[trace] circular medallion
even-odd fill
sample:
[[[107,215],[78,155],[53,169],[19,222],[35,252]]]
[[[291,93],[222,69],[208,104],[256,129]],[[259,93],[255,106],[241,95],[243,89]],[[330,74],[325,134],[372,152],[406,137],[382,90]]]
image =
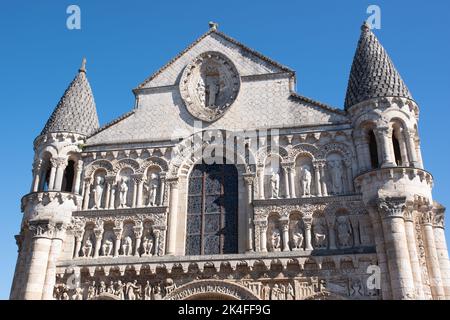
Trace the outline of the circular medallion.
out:
[[[211,122],[220,118],[236,99],[240,88],[240,77],[232,61],[222,54],[218,52],[204,52],[194,59],[184,70],[180,80],[180,90],[181,96],[189,112],[195,117],[204,121]]]

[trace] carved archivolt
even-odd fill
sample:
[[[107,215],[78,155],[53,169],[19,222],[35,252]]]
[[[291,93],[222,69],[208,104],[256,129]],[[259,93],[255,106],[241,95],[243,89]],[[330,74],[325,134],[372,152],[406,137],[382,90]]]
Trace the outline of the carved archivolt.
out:
[[[168,170],[168,166],[166,161],[160,158],[155,157],[151,157],[144,160],[141,165],[136,172],[137,173],[145,173],[146,169],[154,166],[159,168],[161,172],[167,172]]]
[[[315,160],[320,158],[319,156],[319,152],[318,148],[311,144],[307,144],[303,143],[301,144],[295,145],[294,147],[289,150],[289,161],[294,162],[299,155],[306,155],[312,159],[310,160]]]
[[[89,164],[85,169],[84,176],[87,177],[91,177],[97,169],[102,169],[106,170],[108,176],[109,175],[113,174],[113,166],[110,161],[104,160],[97,160]]]
[[[353,155],[348,146],[342,143],[334,142],[325,145],[321,147],[318,153],[318,157],[321,159],[326,159],[326,158],[330,153],[335,152],[340,153],[343,157],[345,164],[347,167],[351,167]]]
[[[264,146],[263,148],[259,149],[256,156],[258,166],[259,165],[264,165],[265,162],[268,156],[277,156],[281,158],[283,162],[288,161],[288,151],[284,148],[280,146],[277,145],[272,147],[268,146]]]
[[[120,172],[121,169],[126,168],[131,168],[135,174],[139,170],[140,166],[139,163],[135,160],[128,158],[124,159],[122,159],[113,165],[113,174],[116,175]]]

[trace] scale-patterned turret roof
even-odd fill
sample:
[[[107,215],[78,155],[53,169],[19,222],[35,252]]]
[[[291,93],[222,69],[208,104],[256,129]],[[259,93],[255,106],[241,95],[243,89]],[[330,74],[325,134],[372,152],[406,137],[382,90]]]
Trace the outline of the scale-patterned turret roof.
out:
[[[348,108],[356,104],[373,98],[384,97],[401,97],[413,99],[408,89],[387,53],[366,22],[362,27],[362,30],[351,69],[347,90],[345,101],[345,108]]]
[[[61,132],[71,132],[81,134],[86,136],[92,133],[100,127],[93,95],[90,85],[86,76],[85,59],[83,59],[83,63],[78,73],[66,90],[55,109],[50,117],[41,133],[42,134]]]

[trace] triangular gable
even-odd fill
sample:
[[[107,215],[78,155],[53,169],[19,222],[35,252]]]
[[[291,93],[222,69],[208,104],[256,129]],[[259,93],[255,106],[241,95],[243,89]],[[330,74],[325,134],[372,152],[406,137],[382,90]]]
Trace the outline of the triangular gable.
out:
[[[218,51],[224,54],[233,61],[237,69],[241,76],[275,73],[290,73],[294,74],[294,71],[247,47],[236,40],[216,30],[211,29],[200,37],[179,54],[151,76],[139,85],[136,89],[141,89],[155,87],[175,85],[179,75],[182,71],[184,67],[200,54],[206,51]]]

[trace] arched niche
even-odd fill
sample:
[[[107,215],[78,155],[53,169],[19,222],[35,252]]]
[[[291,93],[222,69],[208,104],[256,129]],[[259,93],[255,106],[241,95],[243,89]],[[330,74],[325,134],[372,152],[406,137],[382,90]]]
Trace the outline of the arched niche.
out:
[[[85,227],[85,231],[83,235],[83,238],[80,252],[75,254],[79,254],[80,257],[88,258],[93,257],[95,249],[96,239],[96,237],[94,231],[95,224],[90,222],[88,222]]]
[[[94,209],[100,209],[105,208],[105,202],[106,194],[105,185],[106,187],[105,179],[107,172],[104,168],[100,168],[95,170],[93,174],[92,185],[91,195],[89,199],[90,205],[89,203],[89,208]]]
[[[285,176],[281,168],[281,157],[277,155],[272,154],[267,156],[264,164],[264,199],[273,199],[282,198],[286,197],[285,187],[287,182],[285,180]]]
[[[338,248],[343,249],[350,248],[354,246],[353,231],[352,225],[350,220],[348,211],[345,209],[339,209],[336,213],[335,227],[336,241]]]
[[[123,229],[121,237],[120,247],[119,251],[120,255],[127,256],[132,256],[134,253],[136,239],[133,227],[135,226],[134,222],[130,221],[124,221],[123,225]]]
[[[327,189],[329,194],[338,195],[346,193],[351,192],[352,176],[351,171],[351,167],[348,167],[348,164],[344,160],[344,158],[341,153],[335,151],[328,154],[326,158],[327,170],[326,169],[327,175]]]
[[[304,224],[302,218],[302,216],[300,212],[294,212],[289,215],[289,245],[291,250],[304,250],[305,238]]]
[[[162,191],[161,178],[162,171],[160,167],[156,165],[152,165],[147,168],[145,173],[144,194],[143,198],[143,202],[145,206],[153,206],[162,205],[162,199],[161,195]]]
[[[102,256],[114,256],[114,255],[116,248],[115,249],[116,242],[116,238],[113,228],[114,230],[114,222],[112,221],[106,221],[104,224],[104,230],[101,243],[100,254]]]
[[[51,162],[52,154],[48,151],[44,151],[41,155],[41,164],[39,176],[40,180],[38,191],[47,191],[49,190],[49,186],[51,169]]]
[[[297,197],[308,197],[317,194],[315,177],[313,163],[313,159],[311,155],[307,153],[300,153],[295,159],[295,169],[294,180],[295,180],[294,187],[296,189],[290,192]]]
[[[274,252],[281,251],[283,242],[282,239],[282,233],[280,221],[280,216],[276,213],[271,213],[268,218],[267,239],[267,247],[268,251]]]
[[[397,118],[393,118],[390,122],[391,131],[391,139],[392,147],[391,152],[392,152],[397,166],[402,166],[407,167],[410,163],[410,156],[411,152],[416,152],[414,146],[412,146],[412,150],[408,150],[408,142],[407,140],[408,136],[406,130],[406,126],[402,119]]]
[[[118,173],[116,178],[117,184],[116,190],[115,205],[116,208],[128,208],[132,206],[133,201],[133,197],[135,185],[132,176],[134,174],[134,170],[130,167],[123,167]]]
[[[329,245],[329,234],[326,220],[323,212],[317,212],[313,214],[312,227],[312,245],[315,250],[322,249],[328,249]]]

